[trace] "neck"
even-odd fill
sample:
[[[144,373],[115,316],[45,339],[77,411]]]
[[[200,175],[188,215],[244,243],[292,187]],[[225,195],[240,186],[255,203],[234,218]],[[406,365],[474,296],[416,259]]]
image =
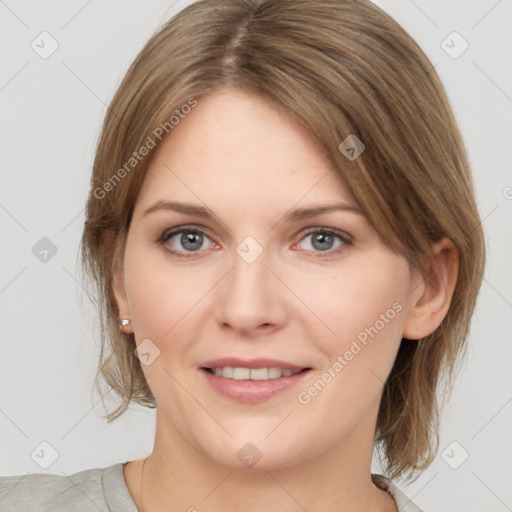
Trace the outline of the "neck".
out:
[[[286,467],[272,468],[255,466],[242,469],[219,465],[189,443],[175,430],[162,422],[157,410],[157,426],[154,449],[151,455],[143,461],[138,461],[138,476],[130,480],[140,485],[132,485],[132,494],[140,512],[157,512],[171,509],[192,511],[201,509],[207,506],[208,510],[225,512],[242,510],[253,512],[264,510],[281,512],[296,511],[298,507],[313,512],[328,510],[351,511],[356,510],[396,512],[397,508],[393,498],[387,493],[377,488],[371,481],[371,462],[373,443],[362,444],[362,439],[373,439],[373,434],[356,429],[333,450]]]

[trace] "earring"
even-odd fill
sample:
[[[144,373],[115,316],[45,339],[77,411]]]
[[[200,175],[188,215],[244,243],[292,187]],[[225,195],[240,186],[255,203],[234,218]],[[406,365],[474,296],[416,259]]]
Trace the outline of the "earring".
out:
[[[130,319],[120,319],[120,325],[122,329],[131,323]]]

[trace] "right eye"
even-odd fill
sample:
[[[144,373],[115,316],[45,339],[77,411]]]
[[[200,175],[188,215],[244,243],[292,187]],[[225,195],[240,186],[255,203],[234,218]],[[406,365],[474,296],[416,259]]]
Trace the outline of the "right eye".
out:
[[[186,227],[168,230],[163,233],[159,240],[161,245],[165,245],[166,250],[179,257],[190,257],[204,249],[215,246],[214,242],[211,241],[207,235],[197,228]]]

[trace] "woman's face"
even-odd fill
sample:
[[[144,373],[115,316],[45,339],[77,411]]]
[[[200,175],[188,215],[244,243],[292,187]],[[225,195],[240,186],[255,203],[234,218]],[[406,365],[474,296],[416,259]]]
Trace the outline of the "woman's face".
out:
[[[288,117],[284,117],[262,99],[234,90],[226,90],[204,97],[159,146],[138,197],[126,244],[123,270],[115,290],[121,314],[131,319],[137,344],[141,346],[143,370],[158,403],[158,429],[164,429],[216,463],[238,468],[258,462],[258,468],[282,468],[335,450],[360,450],[363,442],[371,452],[377,411],[384,382],[392,367],[414,298],[412,277],[407,261],[384,245],[358,208],[319,144]],[[206,368],[239,367],[212,376]],[[286,377],[287,371],[263,368],[299,369],[301,373]]]

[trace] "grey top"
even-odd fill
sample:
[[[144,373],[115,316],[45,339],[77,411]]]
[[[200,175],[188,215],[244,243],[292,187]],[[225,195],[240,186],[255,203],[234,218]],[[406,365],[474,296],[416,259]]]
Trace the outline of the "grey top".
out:
[[[138,512],[124,480],[123,467],[127,462],[121,462],[105,468],[96,468],[82,471],[71,475],[33,474],[0,477],[0,511],[6,512]],[[372,474],[372,480],[377,486],[391,494],[395,501],[400,512],[422,512],[389,478],[378,474]]]

